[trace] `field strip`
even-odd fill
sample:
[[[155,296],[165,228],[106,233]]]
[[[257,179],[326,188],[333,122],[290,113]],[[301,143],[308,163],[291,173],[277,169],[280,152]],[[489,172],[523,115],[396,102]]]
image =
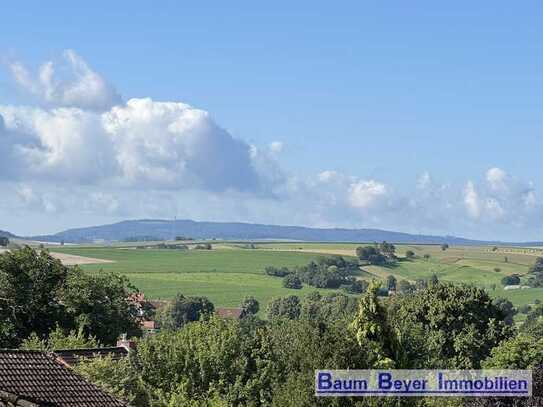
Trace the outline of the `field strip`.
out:
[[[51,256],[55,258],[60,260],[64,265],[68,266],[77,265],[94,264],[115,263],[115,261],[88,257],[81,256],[54,252],[50,252]]]
[[[292,249],[274,248],[272,249],[261,249],[259,250],[274,251],[288,252],[309,253],[325,254],[332,255],[347,256],[356,257],[356,253],[354,249]]]

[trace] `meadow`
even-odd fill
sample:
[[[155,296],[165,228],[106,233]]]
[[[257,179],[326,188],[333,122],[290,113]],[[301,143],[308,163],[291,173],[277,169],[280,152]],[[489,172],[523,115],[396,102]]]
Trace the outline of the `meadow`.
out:
[[[171,299],[179,292],[185,295],[196,296],[207,296],[217,307],[237,307],[246,295],[254,296],[264,307],[271,298],[295,294],[303,296],[315,290],[311,287],[305,287],[300,290],[290,290],[282,287],[282,280],[265,275],[264,270],[265,266],[290,267],[303,265],[316,258],[318,254],[304,253],[276,252],[260,250],[234,249],[227,247],[210,250],[187,250],[114,248],[94,247],[70,248],[53,248],[52,251],[114,261],[114,263],[86,265],[79,266],[90,272],[97,272],[101,270],[112,271],[126,275],[134,285],[144,292],[147,298],[158,299]]]
[[[301,290],[283,289],[281,279],[264,275],[265,266],[290,267],[306,264],[319,256],[335,254],[345,256],[355,256],[355,250],[360,244],[350,243],[255,242],[251,250],[246,243],[234,242],[215,242],[212,250],[136,249],[130,246],[108,247],[54,247],[51,251],[114,261],[115,263],[82,265],[83,269],[92,272],[101,270],[114,271],[126,275],[134,285],[144,292],[149,299],[169,299],[179,292],[188,295],[208,296],[217,306],[237,307],[245,296],[251,295],[258,299],[263,308],[274,297],[294,294],[303,296],[316,289],[306,286]],[[387,267],[365,266],[358,278],[383,280],[390,275],[413,282],[418,279],[429,279],[434,273],[441,280],[475,285],[487,289],[491,295],[510,299],[516,305],[533,304],[536,299],[543,300],[543,288],[504,290],[499,281],[506,275],[517,274],[523,276],[538,256],[543,256],[543,248],[490,247],[484,246],[452,247],[443,251],[439,245],[398,245],[395,250],[400,259],[396,265]],[[411,260],[401,258],[408,249],[416,253],[416,258]],[[319,290],[324,293],[335,290]]]

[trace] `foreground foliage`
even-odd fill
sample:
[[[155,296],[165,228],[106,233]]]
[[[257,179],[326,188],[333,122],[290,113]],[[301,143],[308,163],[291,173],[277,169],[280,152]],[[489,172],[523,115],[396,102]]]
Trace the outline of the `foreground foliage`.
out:
[[[46,339],[50,331],[58,327],[63,331],[80,330],[87,336],[91,335],[104,344],[113,344],[121,333],[139,334],[139,305],[132,300],[137,291],[125,277],[110,273],[89,274],[76,267],[72,268],[64,266],[60,261],[50,256],[47,251],[37,251],[29,247],[0,254],[0,347],[15,347],[32,334],[40,340]]]
[[[541,340],[532,336],[514,336],[513,328],[505,322],[506,315],[482,289],[434,282],[424,289],[408,295],[400,295],[384,299],[378,297],[378,286],[373,283],[359,301],[343,295],[323,296],[316,293],[301,300],[294,296],[278,299],[268,310],[274,313],[267,322],[250,315],[242,320],[224,320],[213,317],[185,324],[181,329],[142,339],[128,361],[91,362],[80,367],[82,373],[95,382],[104,384],[111,391],[116,391],[140,406],[261,406],[395,406],[399,405],[442,406],[461,406],[465,404],[461,399],[380,398],[376,399],[344,398],[315,398],[314,393],[314,370],[319,369],[431,368],[525,367],[538,365],[543,357]]]

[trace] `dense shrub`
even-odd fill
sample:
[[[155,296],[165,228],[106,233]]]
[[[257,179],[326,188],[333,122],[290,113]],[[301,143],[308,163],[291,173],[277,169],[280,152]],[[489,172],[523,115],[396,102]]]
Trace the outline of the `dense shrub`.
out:
[[[283,287],[293,289],[301,289],[302,287],[302,283],[300,279],[296,275],[290,274],[283,278]]]

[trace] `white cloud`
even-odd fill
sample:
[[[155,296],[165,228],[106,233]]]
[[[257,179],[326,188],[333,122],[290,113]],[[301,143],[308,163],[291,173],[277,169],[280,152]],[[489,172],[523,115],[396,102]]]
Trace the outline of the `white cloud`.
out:
[[[156,188],[198,188],[215,191],[225,190],[230,188],[242,191],[265,192],[275,169],[263,164],[264,156],[252,153],[249,145],[233,137],[214,123],[208,113],[185,104],[169,102],[156,102],[150,99],[132,99],[122,106],[115,106],[107,112],[100,113],[74,108],[62,108],[50,109],[4,106],[0,106],[0,116],[5,124],[5,133],[10,135],[0,139],[0,148],[19,178],[45,177],[87,183],[116,182],[126,186],[142,187],[151,185]],[[269,173],[259,175],[258,168]]]
[[[113,145],[123,178],[132,183],[144,183],[149,182],[156,186],[173,187],[193,187],[217,191],[232,188],[240,190],[258,191],[262,186],[259,177],[253,165],[250,146],[244,142],[234,138],[227,132],[215,124],[207,112],[193,108],[183,103],[157,102],[148,99],[132,99],[122,106],[116,106],[102,115],[102,124]]]
[[[277,154],[283,151],[284,145],[284,143],[280,141],[272,141],[274,142],[270,143],[269,148],[271,153]]]
[[[349,202],[353,207],[361,209],[367,209],[378,203],[381,199],[387,195],[387,189],[385,185],[374,180],[370,180],[366,181],[359,181],[350,185],[349,192]]]
[[[481,214],[481,206],[478,193],[477,192],[474,183],[469,180],[465,187],[464,192],[464,204],[466,209],[468,213],[472,218],[476,219],[480,218]]]
[[[321,182],[326,183],[334,180],[338,178],[339,176],[337,172],[336,171],[326,170],[327,171],[322,171],[322,172],[318,174],[318,180]]]
[[[429,173],[430,172],[425,172],[421,175],[420,175],[417,181],[417,188],[422,190],[427,189],[432,186],[432,179]]]
[[[92,182],[97,179],[101,179],[117,172],[117,167],[113,146],[110,139],[102,127],[100,117],[95,113],[73,108],[61,108],[50,110],[35,108],[0,106],[0,114],[4,119],[6,129],[10,136],[4,139],[2,151],[18,178],[42,177],[83,182]]]
[[[15,62],[10,65],[12,74],[16,82],[26,91],[36,96],[45,102],[54,106],[77,107],[94,110],[105,110],[121,102],[121,98],[117,91],[100,75],[91,69],[85,61],[72,50],[67,50],[63,53],[61,63],[49,61],[40,66],[35,76],[20,62]]]
[[[486,174],[486,179],[491,189],[495,191],[503,191],[507,190],[506,180],[507,176],[506,172],[499,168],[495,167],[488,170]]]

